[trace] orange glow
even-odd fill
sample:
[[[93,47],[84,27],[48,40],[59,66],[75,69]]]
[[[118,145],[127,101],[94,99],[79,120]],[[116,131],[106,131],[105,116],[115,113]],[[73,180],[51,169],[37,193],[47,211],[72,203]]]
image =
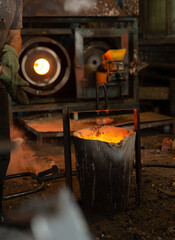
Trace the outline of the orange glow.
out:
[[[94,135],[88,136],[83,137],[81,138],[92,140],[96,140],[106,142],[120,143],[119,142],[125,137],[121,136],[117,136],[113,134],[109,135],[109,136],[102,134],[99,136]]]
[[[92,130],[87,129],[83,129],[80,134],[75,135],[80,138],[91,140],[96,140],[111,143],[118,143],[122,141],[125,137],[133,133],[133,132],[134,131],[125,129],[125,130],[117,128],[105,126],[106,127],[101,127],[99,130],[95,128],[90,129]]]
[[[50,65],[48,61],[46,59],[42,58],[38,59],[35,61],[35,62],[33,67],[35,72],[40,75],[44,75],[48,73],[50,69]]]

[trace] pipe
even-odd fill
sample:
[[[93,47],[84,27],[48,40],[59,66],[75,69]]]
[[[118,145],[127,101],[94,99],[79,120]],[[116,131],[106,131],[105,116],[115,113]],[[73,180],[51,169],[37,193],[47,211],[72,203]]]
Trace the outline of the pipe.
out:
[[[156,167],[169,168],[175,168],[175,165],[171,165],[157,164],[142,164],[142,167]]]
[[[3,200],[7,200],[18,197],[30,194],[36,193],[44,189],[45,185],[44,181],[43,183],[35,188],[30,190],[17,193],[9,195],[3,197]]]

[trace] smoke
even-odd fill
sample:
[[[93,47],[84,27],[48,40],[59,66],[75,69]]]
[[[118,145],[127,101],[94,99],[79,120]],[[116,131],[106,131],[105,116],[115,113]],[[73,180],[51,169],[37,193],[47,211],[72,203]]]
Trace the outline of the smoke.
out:
[[[16,148],[15,149],[11,151],[10,163],[8,168],[7,175],[12,174],[27,172],[37,173],[45,170],[52,167],[52,165],[57,165],[58,157],[57,152],[55,155],[57,156],[53,156],[47,153],[51,153],[49,151],[45,153],[47,155],[39,154],[40,150],[40,146],[36,147],[36,143],[35,145],[34,143],[35,149],[33,147],[28,141],[26,137],[24,132],[14,128],[12,129],[11,130],[11,141],[15,143]],[[47,145],[45,145],[41,148],[48,149]]]
[[[20,149],[15,150],[17,151],[12,151],[11,154],[10,164],[9,165],[7,174],[14,174],[24,172],[28,172],[37,173],[46,169],[50,168],[50,164],[48,162],[44,161],[45,159],[42,157],[37,157],[35,153],[30,146],[29,146],[24,143],[23,143]]]
[[[82,10],[86,10],[85,11],[90,9],[93,8],[94,4],[94,2],[97,2],[93,0],[65,0],[64,3],[64,7],[65,11],[70,12],[76,14],[82,11]]]
[[[34,141],[29,139],[26,135],[26,133],[18,129],[12,129],[11,132],[11,140],[12,142],[16,142],[15,144],[16,148],[11,150],[11,154],[10,163],[8,168],[7,175],[27,172],[31,172],[37,174],[42,171],[44,171],[50,168],[54,165],[57,165],[59,169],[64,169],[65,167],[64,154],[64,148],[62,143],[58,147],[58,143],[53,144],[53,142],[44,142],[40,145],[39,145]],[[73,152],[72,155],[72,160],[75,164],[75,156]],[[75,167],[73,164],[73,168],[75,169]]]

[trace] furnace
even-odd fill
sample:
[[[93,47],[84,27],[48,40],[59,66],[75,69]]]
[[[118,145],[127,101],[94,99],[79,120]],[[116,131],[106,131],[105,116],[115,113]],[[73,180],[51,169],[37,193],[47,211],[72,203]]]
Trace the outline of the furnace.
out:
[[[130,73],[130,69],[134,65],[130,64],[137,61],[137,34],[138,32],[136,15],[138,15],[138,1],[133,1],[132,4],[128,1],[121,1],[120,5],[114,0],[105,1],[100,0],[84,2],[77,4],[77,0],[71,1],[59,1],[52,0],[48,2],[28,0],[24,2],[24,13],[22,34],[23,38],[23,47],[19,57],[20,63],[20,75],[31,84],[26,90],[29,94],[30,102],[35,104],[66,101],[68,102],[86,100],[96,100],[96,73],[100,71],[102,60],[102,56],[111,49],[115,51],[121,49],[125,49],[125,57],[118,64],[117,78],[113,77],[112,81],[108,81],[106,85],[108,98],[113,99],[118,99],[122,97],[133,98],[135,95],[137,80]],[[99,88],[99,96],[103,97],[103,90]],[[41,65],[45,67],[41,74]]]

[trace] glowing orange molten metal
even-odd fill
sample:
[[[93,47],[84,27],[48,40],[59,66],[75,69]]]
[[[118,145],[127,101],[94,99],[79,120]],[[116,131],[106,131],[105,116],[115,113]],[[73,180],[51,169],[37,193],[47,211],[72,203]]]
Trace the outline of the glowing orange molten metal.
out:
[[[128,130],[123,128],[120,128],[105,126],[104,127],[96,128],[95,127],[90,129],[84,129],[80,132],[75,135],[80,138],[91,140],[96,140],[111,143],[118,143],[122,141],[125,137],[131,134],[133,134],[133,132],[132,130]]]
[[[38,59],[35,61],[35,62],[33,67],[35,72],[40,75],[44,75],[48,73],[50,69],[50,65],[48,61],[46,59],[42,58]]]

